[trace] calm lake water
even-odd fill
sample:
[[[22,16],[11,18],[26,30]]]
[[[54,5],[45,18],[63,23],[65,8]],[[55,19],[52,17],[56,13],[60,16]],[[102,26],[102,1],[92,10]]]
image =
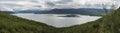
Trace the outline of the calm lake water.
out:
[[[67,27],[75,25],[79,25],[85,23],[92,21],[94,21],[102,17],[98,16],[94,16],[82,15],[78,15],[81,17],[57,17],[59,16],[63,16],[67,14],[13,14],[13,15],[24,18],[31,20],[32,20],[44,23],[55,27]]]

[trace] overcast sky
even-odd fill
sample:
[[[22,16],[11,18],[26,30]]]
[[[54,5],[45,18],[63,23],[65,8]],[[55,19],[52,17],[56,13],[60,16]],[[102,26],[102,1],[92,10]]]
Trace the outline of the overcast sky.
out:
[[[59,9],[64,8],[101,8],[102,6],[102,4],[106,4],[108,7],[109,8],[112,4],[116,4],[114,5],[118,6],[120,2],[120,0],[0,0],[0,10],[7,10],[11,11],[16,10],[21,10],[34,9],[39,9],[44,10],[48,9],[61,8]]]

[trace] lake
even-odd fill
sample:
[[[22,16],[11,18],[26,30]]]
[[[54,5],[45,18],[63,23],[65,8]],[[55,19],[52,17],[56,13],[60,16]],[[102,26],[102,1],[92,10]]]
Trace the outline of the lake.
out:
[[[81,17],[58,17],[60,16],[64,16],[68,14],[13,14],[13,15],[23,18],[36,21],[47,24],[48,25],[49,25],[60,28],[61,27],[67,27],[75,25],[79,25],[85,23],[92,21],[94,21],[102,17],[100,16],[92,16],[86,15],[82,15],[76,14]]]

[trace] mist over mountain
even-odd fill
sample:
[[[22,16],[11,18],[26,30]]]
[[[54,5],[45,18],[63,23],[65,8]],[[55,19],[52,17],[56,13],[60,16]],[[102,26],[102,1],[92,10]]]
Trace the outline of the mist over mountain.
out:
[[[0,8],[1,6],[0,10],[7,11],[21,10],[25,10],[34,9],[38,9],[45,10],[59,8],[57,9],[62,9],[73,8],[77,9],[78,8],[101,8],[102,6],[102,4],[106,4],[108,9],[109,8],[111,8],[109,7],[113,4],[115,4],[117,8],[119,5],[120,0],[0,0]]]

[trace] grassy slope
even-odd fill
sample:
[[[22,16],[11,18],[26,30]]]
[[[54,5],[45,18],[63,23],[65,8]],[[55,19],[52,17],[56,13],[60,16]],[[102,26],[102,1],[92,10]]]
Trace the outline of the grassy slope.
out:
[[[49,26],[45,24],[34,21],[30,20],[28,20],[14,16],[6,14],[0,12],[0,33],[56,33],[57,31],[55,30],[57,29],[51,26]]]
[[[95,21],[84,24],[80,25],[78,25],[66,28],[62,33],[120,33],[120,7],[119,9],[112,13],[108,15],[107,15],[100,19]]]

